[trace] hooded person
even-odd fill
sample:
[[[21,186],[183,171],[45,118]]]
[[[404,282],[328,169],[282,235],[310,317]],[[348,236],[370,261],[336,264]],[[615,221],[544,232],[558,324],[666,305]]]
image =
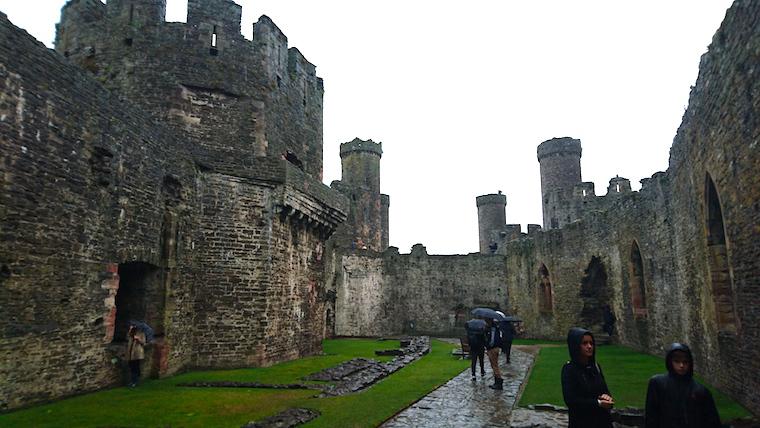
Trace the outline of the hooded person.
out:
[[[653,376],[649,381],[646,400],[645,417],[647,428],[717,428],[721,426],[719,415],[712,396],[708,390],[693,379],[693,357],[688,345],[679,343],[674,343],[669,346],[666,356],[666,363],[667,373]]]
[[[614,404],[600,366],[595,361],[595,344],[593,335],[590,331],[580,328],[571,328],[567,336],[568,349],[571,359],[563,366],[561,375],[563,398],[569,410],[569,423],[568,428],[612,428],[610,410]]]

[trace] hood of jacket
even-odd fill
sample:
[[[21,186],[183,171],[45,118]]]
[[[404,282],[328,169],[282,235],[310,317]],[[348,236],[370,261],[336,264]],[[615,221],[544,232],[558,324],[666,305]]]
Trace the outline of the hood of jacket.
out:
[[[580,358],[580,346],[584,335],[590,335],[594,341],[594,352],[588,364],[593,364],[595,361],[596,346],[593,334],[588,330],[582,328],[574,327],[569,330],[567,338],[568,350],[572,361],[578,364],[582,365]]]
[[[681,343],[672,343],[668,348],[666,356],[666,367],[670,375],[681,377],[675,373],[672,365],[672,361],[674,352],[679,351],[683,352],[686,354],[689,361],[689,369],[688,373],[685,377],[692,377],[694,364],[693,363],[693,356],[688,345]]]

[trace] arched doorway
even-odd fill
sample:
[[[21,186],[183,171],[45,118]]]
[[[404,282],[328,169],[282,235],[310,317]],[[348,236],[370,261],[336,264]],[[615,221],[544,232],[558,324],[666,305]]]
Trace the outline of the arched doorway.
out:
[[[596,332],[602,331],[602,327],[604,324],[605,307],[609,307],[610,291],[607,285],[607,275],[605,267],[600,258],[593,255],[587,268],[585,269],[581,284],[580,295],[583,305],[580,316],[582,326]]]
[[[706,179],[705,192],[707,253],[710,282],[716,317],[717,324],[720,331],[731,332],[736,332],[736,322],[735,305],[729,258],[722,210],[717,190],[711,176],[707,174]]]

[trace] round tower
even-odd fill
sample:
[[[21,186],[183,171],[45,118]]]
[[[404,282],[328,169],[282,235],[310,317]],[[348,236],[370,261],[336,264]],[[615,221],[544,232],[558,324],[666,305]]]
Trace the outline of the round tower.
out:
[[[353,187],[360,187],[379,195],[380,191],[380,161],[382,154],[382,143],[375,143],[371,139],[366,141],[356,138],[354,140],[340,145],[340,154],[342,166],[342,182]]]
[[[559,221],[555,213],[564,209],[557,204],[563,203],[564,199],[557,196],[566,192],[571,192],[574,186],[581,183],[581,168],[580,164],[581,152],[581,140],[568,137],[561,138],[555,138],[545,141],[538,146],[537,151],[538,160],[540,164],[540,170],[544,229],[559,228]]]
[[[341,186],[349,199],[350,203],[349,215],[346,224],[350,234],[349,238],[352,246],[357,249],[370,249],[376,251],[384,251],[387,247],[386,240],[387,204],[383,205],[380,189],[380,159],[382,155],[382,145],[371,140],[366,141],[356,138],[349,142],[341,144],[340,149],[342,168]]]
[[[497,194],[489,194],[476,197],[476,203],[478,211],[479,243],[479,249],[482,254],[493,254],[496,250],[498,233],[504,230],[506,225],[506,217],[505,213],[506,203],[506,196],[500,192]]]

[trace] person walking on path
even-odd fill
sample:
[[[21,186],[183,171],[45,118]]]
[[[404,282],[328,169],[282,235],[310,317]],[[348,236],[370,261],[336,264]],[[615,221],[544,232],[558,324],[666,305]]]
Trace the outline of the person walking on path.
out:
[[[139,381],[140,377],[140,367],[141,363],[144,358],[144,346],[146,341],[144,332],[137,328],[135,324],[130,323],[127,338],[127,348],[126,357],[127,359],[131,377],[130,387],[135,387]]]
[[[645,418],[646,428],[721,428],[720,418],[711,393],[703,386],[693,379],[693,357],[688,345],[679,343],[674,343],[669,346],[666,356],[666,363],[667,373],[653,376],[649,381],[646,400]]]
[[[505,355],[506,363],[510,364],[511,351],[512,343],[516,334],[515,327],[511,321],[500,321],[498,324],[502,334],[502,350]]]
[[[487,319],[488,333],[488,337],[486,345],[487,353],[492,370],[494,374],[494,384],[488,387],[497,390],[503,390],[503,380],[498,363],[499,352],[502,344],[501,332],[492,319]]]
[[[561,378],[563,397],[569,411],[569,423],[568,428],[612,428],[610,409],[614,406],[614,401],[606,384],[601,368],[595,359],[595,345],[593,336],[590,331],[580,328],[571,328],[567,336],[568,349],[571,359],[563,366]]]
[[[481,376],[485,376],[484,363],[484,359],[486,339],[486,333],[487,329],[485,320],[480,319],[472,319],[465,324],[465,326],[470,352],[472,380],[476,380],[476,365],[479,360]]]

